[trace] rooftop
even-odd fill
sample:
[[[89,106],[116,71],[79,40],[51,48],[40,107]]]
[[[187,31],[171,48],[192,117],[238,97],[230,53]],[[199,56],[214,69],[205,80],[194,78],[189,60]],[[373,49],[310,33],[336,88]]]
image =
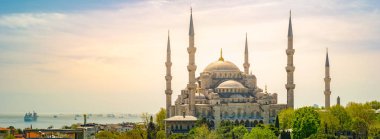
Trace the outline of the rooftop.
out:
[[[197,118],[193,116],[187,116],[189,115],[185,116],[175,116],[165,119],[165,121],[197,121]]]

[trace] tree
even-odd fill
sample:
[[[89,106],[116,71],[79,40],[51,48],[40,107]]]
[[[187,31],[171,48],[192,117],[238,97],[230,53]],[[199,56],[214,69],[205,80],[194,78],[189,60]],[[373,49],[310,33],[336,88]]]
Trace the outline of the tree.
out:
[[[144,125],[137,125],[134,127],[135,128],[131,130],[121,134],[118,139],[146,139],[147,137],[147,133],[145,129]]]
[[[291,125],[292,127],[292,122],[294,118],[294,110],[289,108],[281,111],[280,112],[278,115],[279,117],[280,129],[282,129],[283,130],[292,128]]]
[[[275,124],[275,128],[280,129],[279,118],[277,114]]]
[[[148,123],[147,134],[147,138],[150,139],[155,139],[156,137],[156,130],[155,126],[153,122],[153,118],[154,117],[150,116],[150,122]]]
[[[145,126],[147,127],[147,126],[149,122],[149,117],[150,117],[148,113],[147,112],[143,112],[145,113],[142,113],[140,117],[142,120]]]
[[[304,107],[296,110],[294,114],[294,119],[292,123],[292,127],[293,131],[292,131],[294,139],[301,139],[306,138],[313,134],[317,133],[320,123],[320,118],[318,112],[316,112],[314,108],[310,107]]]
[[[336,131],[338,131],[340,125],[339,124],[339,119],[335,117],[335,116],[331,114],[331,111],[321,111],[317,112],[319,113],[321,121],[320,123],[321,123],[319,128],[319,132],[323,132],[325,134],[329,134],[334,135]]]
[[[160,108],[160,110],[157,114],[156,112],[155,118],[155,122],[156,122],[158,127],[156,128],[159,130],[165,130],[165,125],[164,121],[166,118],[166,109],[162,108]]]
[[[216,129],[216,131],[220,138],[232,138],[232,131],[233,127],[234,127],[232,122],[228,121],[224,121],[220,124],[219,128]]]
[[[351,117],[355,118],[359,118],[365,120],[366,123],[371,124],[375,121],[376,117],[375,113],[369,105],[366,105],[358,103],[350,102],[346,107],[347,112],[351,115]]]
[[[11,135],[7,135],[4,139],[15,139],[15,137],[14,136],[10,134]]]
[[[116,139],[119,137],[111,132],[107,131],[102,131],[100,132],[95,135],[96,139]]]
[[[233,137],[235,139],[242,139],[247,132],[248,134],[248,131],[246,127],[242,125],[237,126],[233,127],[232,131]]]
[[[376,110],[379,109],[380,109],[380,102],[375,100],[376,101],[367,102],[364,104],[370,106],[371,108]]]
[[[354,118],[352,124],[352,130],[356,132],[360,137],[362,137],[366,138],[367,136],[368,128],[369,130],[368,124],[364,119],[358,118]]]
[[[203,125],[208,125],[208,122],[206,118],[205,117],[201,117],[203,118],[198,119],[195,124],[195,126],[199,127]]]
[[[158,131],[157,131],[156,135],[156,139],[166,139],[166,135],[165,130],[160,130]]]
[[[189,137],[195,139],[216,139],[218,138],[216,133],[209,130],[209,129],[205,124],[198,127],[192,128],[189,133]]]
[[[349,130],[351,127],[351,119],[352,119],[350,115],[348,113],[345,108],[339,105],[336,105],[329,108],[329,110],[330,114],[334,116],[338,120],[339,124],[339,125],[337,130]]]
[[[244,139],[275,139],[277,138],[275,134],[270,130],[266,128],[262,128],[257,127],[253,128],[252,128],[251,132],[248,133],[244,135]]]

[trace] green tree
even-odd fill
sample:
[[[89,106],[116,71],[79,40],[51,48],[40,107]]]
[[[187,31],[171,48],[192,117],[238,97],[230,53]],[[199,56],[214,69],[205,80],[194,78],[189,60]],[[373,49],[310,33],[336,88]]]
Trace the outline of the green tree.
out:
[[[165,130],[165,125],[164,121],[166,118],[166,109],[162,108],[161,107],[158,113],[156,113],[155,118],[155,123],[156,121],[158,128],[157,126],[158,130]]]
[[[145,125],[141,125],[137,124],[131,131],[127,131],[130,132],[128,133],[137,138],[146,139],[147,137],[147,130]]]
[[[370,102],[366,102],[365,105],[367,105],[371,107],[371,108],[376,110],[379,109],[380,109],[380,102],[378,101],[372,101]]]
[[[306,138],[313,134],[317,133],[320,123],[320,118],[318,113],[314,108],[310,107],[302,107],[304,108],[300,108],[295,111],[294,116],[295,116],[292,125],[292,129],[293,137],[296,139],[301,139]]]
[[[147,133],[144,127],[142,126],[144,125],[135,125],[137,126],[133,129],[124,133],[119,136],[119,139],[146,139],[147,137]]]
[[[156,135],[156,139],[166,139],[166,135],[165,130],[160,130],[158,131],[157,131]]]
[[[205,125],[202,125],[198,127],[192,128],[189,133],[189,137],[193,139],[217,139],[217,135],[216,133],[209,130],[208,126],[204,124]]]
[[[150,139],[155,139],[156,137],[156,131],[157,133],[156,128],[153,122],[153,118],[154,117],[150,116],[150,120],[148,124],[147,133],[147,138]]]
[[[219,128],[216,129],[216,131],[219,137],[222,138],[232,138],[232,130],[234,127],[232,122],[228,121],[222,121],[220,124]]]
[[[363,137],[363,136],[365,137],[367,136],[368,128],[369,130],[368,124],[364,119],[358,118],[353,118],[352,126],[352,130],[355,131],[355,132]]]
[[[307,139],[337,139],[339,138],[333,135],[326,134],[320,133],[316,133],[318,134],[314,134],[308,137]]]
[[[280,128],[279,119],[278,115],[277,114],[275,124],[275,128],[279,128],[278,129]]]
[[[363,119],[366,123],[371,124],[375,121],[376,117],[375,113],[369,105],[366,105],[359,103],[350,102],[346,107],[347,112],[354,118],[358,118]]]
[[[256,128],[252,128],[251,132],[247,133],[244,135],[244,139],[275,139],[277,138],[275,134],[270,130],[266,128],[254,127]]]
[[[95,135],[96,139],[116,139],[119,137],[117,135],[111,132],[107,131],[102,131],[100,132]]]
[[[246,127],[242,125],[237,126],[233,127],[232,132],[233,138],[236,139],[242,139],[247,132],[248,134],[248,131]]]
[[[15,137],[14,136],[10,134],[11,135],[7,135],[4,139],[15,139]]]
[[[148,122],[149,124],[149,119],[150,115],[146,112],[145,112],[141,114],[140,117],[144,124],[147,129]]]
[[[292,128],[292,122],[294,118],[294,110],[289,108],[290,109],[286,109],[281,111],[280,112],[278,115],[279,117],[280,129],[288,129]]]
[[[339,119],[335,117],[335,116],[331,114],[331,111],[320,111],[317,113],[319,113],[321,121],[320,123],[321,123],[319,128],[319,132],[321,133],[328,134],[335,134],[336,131],[338,131],[340,125],[339,124]]]
[[[351,127],[351,123],[352,119],[350,115],[348,113],[345,108],[339,105],[335,105],[335,106],[330,107],[329,111],[332,115],[338,119],[339,125],[337,130],[349,130]]]
[[[188,135],[189,134],[184,134],[174,133],[176,134],[171,134],[169,137],[169,139],[185,139],[189,138]]]

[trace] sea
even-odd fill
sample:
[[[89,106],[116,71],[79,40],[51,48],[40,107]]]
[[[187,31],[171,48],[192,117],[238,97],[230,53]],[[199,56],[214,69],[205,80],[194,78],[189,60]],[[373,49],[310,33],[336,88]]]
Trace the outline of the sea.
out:
[[[12,127],[23,129],[33,127],[31,128],[45,129],[51,127],[49,128],[59,129],[63,127],[64,126],[70,126],[73,124],[83,124],[84,120],[84,118],[83,114],[38,114],[38,118],[37,121],[27,122],[24,121],[24,114],[0,114],[0,127],[5,127],[14,126]],[[142,120],[138,114],[87,114],[87,123],[108,124],[114,124],[126,122],[141,122]]]

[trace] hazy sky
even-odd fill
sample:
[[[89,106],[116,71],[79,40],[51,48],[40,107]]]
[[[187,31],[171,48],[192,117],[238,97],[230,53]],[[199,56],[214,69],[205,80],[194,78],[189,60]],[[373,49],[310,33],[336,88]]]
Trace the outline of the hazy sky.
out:
[[[188,78],[186,66],[188,62],[187,47],[190,9],[192,5],[195,31],[197,77],[209,63],[218,60],[219,49],[223,47],[225,60],[233,62],[242,70],[245,32],[248,36],[251,68],[258,80],[258,84],[262,89],[267,83],[269,92],[277,92],[279,96],[279,103],[286,103],[286,74],[285,69],[289,10],[292,9],[295,56],[295,106],[299,107],[307,105],[324,104],[324,74],[325,48],[329,48],[332,81],[331,85],[332,93],[331,98],[332,104],[336,104],[336,97],[340,95],[343,105],[350,101],[363,102],[373,100],[380,100],[380,1],[346,0],[321,0],[311,1],[289,0],[280,1],[222,0],[205,1],[201,0],[169,0],[165,1],[153,0],[134,1],[116,0],[42,0],[26,1],[0,0],[0,113],[21,113],[34,110],[41,113],[98,113],[103,112],[136,113],[147,112],[154,113],[165,106],[165,64],[167,31],[170,30],[172,49],[173,101],[186,85]]]

